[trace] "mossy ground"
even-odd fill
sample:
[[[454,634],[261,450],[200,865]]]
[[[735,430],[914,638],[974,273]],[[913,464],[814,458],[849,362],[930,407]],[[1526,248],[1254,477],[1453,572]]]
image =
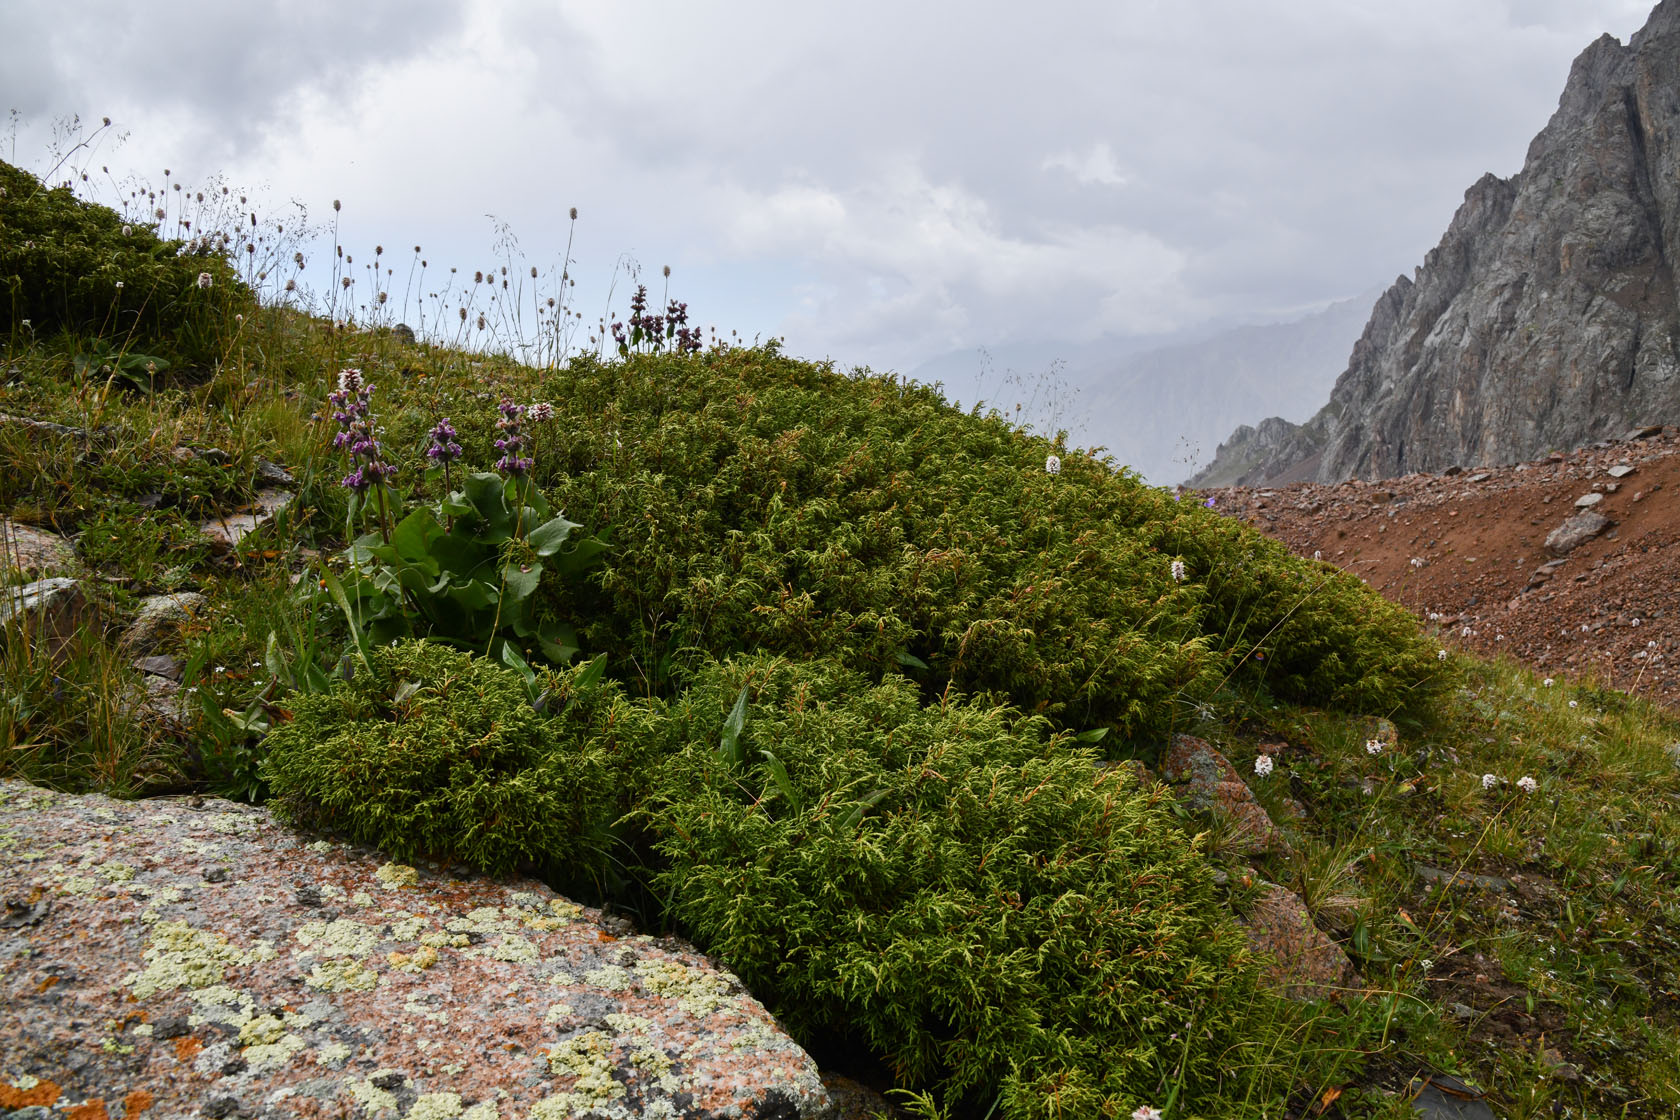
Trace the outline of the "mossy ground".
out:
[[[136,795],[165,787],[244,791],[262,744],[233,718],[256,707],[283,721],[294,705],[272,682],[269,635],[285,656],[335,658],[345,638],[338,618],[299,597],[345,540],[345,503],[323,403],[337,369],[356,365],[376,384],[388,445],[413,465],[429,427],[448,414],[484,468],[498,398],[553,401],[559,417],[536,432],[537,482],[567,515],[612,543],[607,564],[582,585],[545,587],[544,610],[577,626],[587,655],[609,656],[611,693],[578,716],[614,728],[601,743],[627,808],[659,784],[645,751],[674,733],[669,713],[731,658],[834,659],[868,686],[908,687],[921,704],[997,704],[1065,733],[1108,729],[1097,754],[1154,761],[1169,730],[1213,739],[1248,776],[1261,743],[1288,743],[1253,789],[1294,835],[1293,855],[1260,859],[1252,870],[1297,892],[1357,964],[1360,986],[1328,1002],[1292,1006],[1235,984],[1220,1022],[1242,1026],[1173,1116],[1407,1116],[1400,1090],[1421,1070],[1452,1072],[1484,1087],[1507,1117],[1671,1117],[1680,1107],[1680,815],[1679,721],[1616,692],[1548,687],[1516,665],[1447,657],[1415,621],[1327,567],[1294,560],[1250,531],[1126,476],[1112,462],[1013,431],[1001,418],[955,413],[929,388],[785,358],[774,347],[533,366],[481,351],[407,342],[388,330],[349,327],[270,302],[195,328],[192,374],[156,385],[90,375],[86,358],[124,345],[94,323],[47,334],[12,326],[0,364],[0,413],[67,425],[87,439],[0,423],[0,514],[73,536],[103,621],[79,631],[56,661],[14,626],[0,649],[0,768],[50,785]],[[115,646],[123,615],[142,594],[186,586],[210,598],[176,647],[201,716],[184,742],[131,714],[140,676]],[[260,457],[294,472],[298,497],[282,521],[223,556],[207,548],[194,527],[255,497]],[[1248,875],[1219,825],[1167,808],[1155,814],[1195,861],[1234,868],[1212,903],[1242,913]],[[1163,1106],[1183,1081],[1170,1064],[1135,1096]],[[411,468],[397,480],[410,501],[437,497],[440,482]],[[1378,717],[1397,724],[1398,743],[1368,754]],[[695,726],[716,736],[728,711],[720,700]],[[635,819],[618,827],[621,844],[642,842]],[[1449,888],[1437,871],[1484,877]],[[178,446],[226,453],[182,461]],[[1162,1023],[1161,1053],[1184,1041]],[[877,1050],[873,1072],[890,1077],[888,1051]],[[790,789],[806,778],[789,752]]]

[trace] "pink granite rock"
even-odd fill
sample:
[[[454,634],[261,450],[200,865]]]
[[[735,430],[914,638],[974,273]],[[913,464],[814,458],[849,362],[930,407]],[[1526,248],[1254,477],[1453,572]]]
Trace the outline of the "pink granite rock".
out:
[[[1261,895],[1248,916],[1239,918],[1253,950],[1272,959],[1265,972],[1266,979],[1287,998],[1319,999],[1352,986],[1357,976],[1343,950],[1315,926],[1300,898],[1281,886],[1263,882]]]
[[[496,881],[442,868],[390,864],[366,849],[298,835],[278,825],[259,807],[186,797],[130,802],[54,793],[8,780],[0,787],[0,1092],[0,1110],[47,1104],[87,1120],[147,1117],[352,1117],[373,1120],[557,1120],[562,1117],[820,1117],[830,1104],[814,1064],[737,980],[680,941],[609,933],[598,911],[577,906],[532,880]]]
[[[1162,778],[1176,787],[1179,796],[1190,808],[1219,813],[1233,822],[1242,850],[1249,854],[1288,851],[1288,842],[1229,761],[1207,741],[1188,735],[1178,734],[1173,737],[1161,765]]]

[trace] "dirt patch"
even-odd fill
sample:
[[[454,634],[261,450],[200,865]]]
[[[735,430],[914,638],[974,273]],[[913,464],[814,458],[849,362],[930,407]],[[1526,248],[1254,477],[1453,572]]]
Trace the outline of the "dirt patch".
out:
[[[1506,653],[1542,672],[1596,680],[1680,708],[1680,459],[1680,429],[1668,428],[1634,439],[1606,441],[1570,454],[1510,466],[1328,485],[1301,483],[1272,488],[1227,488],[1208,491],[1221,511],[1248,522],[1298,553],[1336,564],[1438,627],[1444,643],[1485,655]],[[1610,520],[1608,528],[1559,557],[1546,548],[1547,536],[1587,507]]]

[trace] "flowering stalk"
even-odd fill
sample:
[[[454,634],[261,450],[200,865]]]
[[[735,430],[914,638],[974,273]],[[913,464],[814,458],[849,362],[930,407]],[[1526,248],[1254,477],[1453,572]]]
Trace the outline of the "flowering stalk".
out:
[[[443,417],[429,434],[430,442],[425,455],[434,462],[441,464],[444,470],[446,492],[453,489],[450,467],[451,463],[462,455],[462,447],[453,440],[457,434],[448,417]],[[446,528],[453,530],[453,515],[446,516]]]
[[[381,459],[382,449],[371,411],[372,385],[366,383],[358,369],[345,369],[339,373],[339,389],[328,396],[335,410],[333,416],[340,426],[333,441],[334,446],[346,450],[354,467],[339,483],[363,499],[371,486],[377,495],[381,533],[384,540],[389,543],[389,515],[385,495],[385,482],[396,473],[396,467]]]

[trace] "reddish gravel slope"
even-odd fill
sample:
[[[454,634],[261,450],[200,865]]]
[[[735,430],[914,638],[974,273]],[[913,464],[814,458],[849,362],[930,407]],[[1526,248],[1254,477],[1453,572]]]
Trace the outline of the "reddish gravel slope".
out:
[[[1300,554],[1336,564],[1438,626],[1445,643],[1484,654],[1506,653],[1551,675],[1588,678],[1680,708],[1680,428],[1649,429],[1628,438],[1513,466],[1330,485],[1300,483],[1274,488],[1227,488],[1208,491],[1222,511],[1247,521]],[[1546,548],[1547,536],[1579,510],[1576,502],[1599,494],[1593,509],[1611,522],[1599,535],[1560,557]]]

